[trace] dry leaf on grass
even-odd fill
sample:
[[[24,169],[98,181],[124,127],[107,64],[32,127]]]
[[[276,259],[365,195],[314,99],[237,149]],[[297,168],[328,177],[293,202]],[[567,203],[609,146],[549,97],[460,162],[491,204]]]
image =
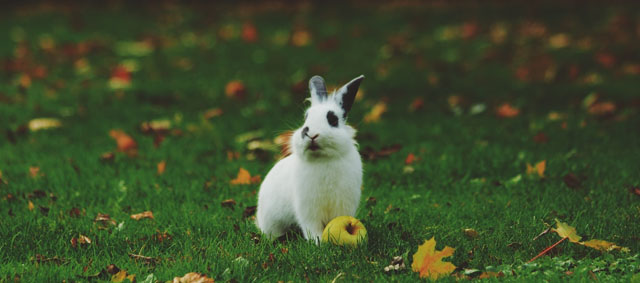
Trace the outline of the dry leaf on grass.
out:
[[[157,173],[158,175],[162,175],[165,171],[166,167],[166,161],[162,160],[164,161],[159,162],[157,165]]]
[[[138,220],[145,218],[155,219],[154,218],[152,211],[146,211],[141,213],[130,215],[131,219]]]
[[[387,105],[384,101],[380,101],[373,106],[369,113],[366,114],[364,118],[364,122],[366,123],[370,123],[377,122],[381,119],[381,115],[385,112],[387,111]]]
[[[430,240],[425,241],[423,245],[419,246],[418,251],[413,256],[412,270],[419,273],[421,278],[427,277],[432,280],[434,280],[448,275],[455,270],[456,266],[449,262],[443,262],[442,259],[453,255],[455,249],[447,246],[441,251],[436,251],[435,248],[436,242],[433,236]]]
[[[116,141],[117,145],[117,149],[122,152],[124,152],[131,156],[137,154],[137,144],[133,138],[128,135],[123,131],[118,129],[110,130],[109,135]]]
[[[236,178],[229,182],[233,185],[247,185],[259,183],[261,179],[260,175],[251,176],[249,172],[245,169],[244,168],[240,168],[238,174]]]
[[[117,283],[121,282],[125,282],[125,280],[127,280],[131,282],[135,282],[135,275],[133,274],[129,274],[124,270],[120,270],[120,271],[113,275],[112,274],[111,281],[112,282]]]
[[[578,243],[579,243],[582,237],[578,235],[575,228],[565,223],[561,222],[557,219],[556,220],[557,228],[552,228],[552,231],[555,232],[563,238],[568,238],[571,242]]]
[[[191,272],[186,274],[182,277],[174,277],[173,281],[171,282],[176,283],[212,283],[216,282],[212,279],[203,274],[194,272]]]
[[[519,115],[520,111],[519,109],[512,106],[512,105],[508,103],[504,103],[496,109],[496,113],[498,117],[505,118],[511,118],[515,117]]]
[[[243,81],[235,80],[227,83],[225,87],[225,95],[229,98],[242,99],[244,98],[246,94],[246,90],[245,85],[241,82]]]
[[[527,175],[536,175],[536,174],[541,178],[543,178],[546,167],[546,160],[543,160],[537,163],[533,166],[532,165],[528,163],[526,164],[527,168],[526,171]]]
[[[28,127],[30,131],[35,132],[35,131],[51,129],[58,128],[62,126],[62,124],[60,120],[55,118],[37,118],[30,120],[28,123]]]

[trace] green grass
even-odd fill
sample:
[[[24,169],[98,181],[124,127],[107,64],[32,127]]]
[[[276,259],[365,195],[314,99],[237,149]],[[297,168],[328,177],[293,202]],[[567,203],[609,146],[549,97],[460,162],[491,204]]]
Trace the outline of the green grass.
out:
[[[542,4],[524,7],[515,5],[391,7],[319,5],[298,8],[156,5],[125,5],[111,3],[102,7],[7,6],[0,14],[0,172],[0,281],[22,280],[28,282],[89,280],[111,263],[142,280],[152,273],[161,282],[189,272],[202,272],[219,281],[329,281],[335,279],[347,281],[416,281],[419,275],[409,270],[413,254],[424,240],[435,237],[438,250],[447,245],[457,249],[449,260],[458,267],[457,275],[469,269],[504,271],[507,280],[585,281],[594,278],[626,282],[639,272],[640,197],[629,191],[640,186],[639,75],[628,70],[639,64],[638,5],[630,3],[615,6]],[[259,184],[235,186],[229,184],[241,167],[264,177],[279,155],[276,149],[252,151],[237,137],[252,131],[258,140],[267,141],[301,124],[307,91],[296,86],[316,74],[323,75],[329,84],[338,85],[365,73],[363,100],[356,102],[348,120],[357,129],[361,152],[401,144],[401,149],[392,155],[364,162],[365,175],[362,201],[357,216],[368,229],[368,244],[354,249],[310,244],[294,233],[284,242],[262,240],[251,219],[243,216],[245,208],[255,205]],[[573,226],[584,239],[603,239],[631,249],[631,253],[601,252],[566,242],[532,264],[523,263],[560,239],[553,233],[531,240],[557,218]],[[166,118],[179,133],[168,135],[158,148],[139,128],[141,122]],[[119,91],[107,87],[112,70],[124,61],[138,65],[130,88]],[[138,142],[137,158],[118,152],[109,130],[122,129]],[[582,104],[589,93],[598,93],[601,101],[615,102],[616,110],[608,116],[591,115]],[[21,131],[31,118],[51,117],[63,120],[60,128],[35,132]],[[224,86],[232,80],[241,80],[247,88],[245,99],[227,99]],[[377,123],[364,123],[363,118],[377,101],[386,101],[388,109]],[[146,39],[154,43],[151,52],[137,57],[123,43]],[[287,43],[292,30],[305,29],[312,36],[309,45],[298,47]],[[496,118],[494,108],[507,101],[522,111],[514,118]],[[257,43],[246,43],[240,36],[243,23],[252,22],[260,35]],[[396,256],[405,256],[408,270],[389,274],[382,270]],[[544,178],[526,176],[526,163],[548,162]],[[467,40],[459,37],[462,23],[476,23],[477,33]],[[549,46],[551,36],[567,34],[570,44],[562,49]],[[104,229],[94,220],[98,213],[108,213],[117,223]],[[463,97],[462,114],[456,115],[447,102],[452,95]],[[530,21],[546,27],[541,35],[528,35],[522,29]],[[569,188],[562,179],[571,172],[583,182],[579,188]],[[92,244],[72,248],[71,239],[80,235],[90,237]],[[490,35],[501,25],[507,32],[503,43],[496,43]],[[417,155],[413,173],[404,173],[407,154]],[[131,214],[152,210],[156,219],[131,220]],[[612,55],[615,62],[609,67],[595,59],[600,52]],[[158,259],[153,265],[134,260],[128,254],[138,254]],[[210,108],[221,108],[224,114],[207,120],[201,117]],[[406,110],[415,98],[423,98],[424,107],[416,111]],[[484,112],[472,116],[468,109],[477,103],[487,106]],[[529,71],[529,79],[519,80],[514,74],[520,66]],[[43,78],[33,77],[33,69],[41,64],[47,71]],[[472,228],[480,234],[475,239],[464,236],[463,229]],[[31,74],[31,85],[19,86],[22,74]],[[114,161],[100,161],[104,152],[116,152]],[[42,177],[30,178],[29,167],[39,167]],[[166,160],[166,172],[158,176],[155,165]],[[547,117],[552,110],[565,115],[556,122]],[[533,141],[541,131],[549,138],[545,144]],[[233,209],[220,206],[228,198],[238,202]],[[237,31],[230,39],[220,35],[224,28]],[[89,65],[88,71],[77,70],[81,59]],[[227,152],[239,152],[239,159],[228,160]],[[38,262],[38,255],[61,260]],[[89,53],[78,51],[80,43],[89,46]],[[81,210],[78,216],[70,215],[73,208]]]

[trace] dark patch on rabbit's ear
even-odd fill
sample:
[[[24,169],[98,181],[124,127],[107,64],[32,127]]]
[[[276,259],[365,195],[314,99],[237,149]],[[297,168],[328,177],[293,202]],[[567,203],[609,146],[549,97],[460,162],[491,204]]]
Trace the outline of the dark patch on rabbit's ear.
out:
[[[354,101],[361,82],[364,78],[364,75],[361,75],[343,86],[335,93],[334,98],[339,105],[344,109],[343,118],[346,118],[347,113],[349,112],[352,106]]]
[[[311,94],[312,103],[321,102],[327,99],[328,95],[328,94],[324,80],[321,76],[316,75],[312,77],[309,81],[309,87]]]

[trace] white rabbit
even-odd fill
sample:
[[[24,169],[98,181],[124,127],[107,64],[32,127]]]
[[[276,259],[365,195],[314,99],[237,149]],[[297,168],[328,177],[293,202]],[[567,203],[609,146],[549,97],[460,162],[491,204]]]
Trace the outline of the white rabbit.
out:
[[[349,82],[329,96],[323,78],[316,75],[309,80],[311,107],[306,111],[304,124],[291,135],[289,142],[292,154],[277,162],[265,177],[258,194],[257,217],[257,225],[261,231],[272,239],[283,235],[287,229],[296,224],[300,227],[305,238],[318,244],[326,224],[337,216],[354,216],[360,202],[362,179],[362,164],[355,139],[355,129],[345,123],[347,115],[352,106],[360,84],[365,77],[361,75]]]

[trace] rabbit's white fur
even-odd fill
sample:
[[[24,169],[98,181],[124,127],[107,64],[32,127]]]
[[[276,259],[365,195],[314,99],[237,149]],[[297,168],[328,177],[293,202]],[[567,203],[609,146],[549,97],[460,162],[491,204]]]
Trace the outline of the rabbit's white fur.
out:
[[[312,106],[307,110],[304,124],[291,135],[289,143],[292,154],[277,162],[264,179],[258,195],[257,224],[262,232],[272,238],[281,237],[292,225],[298,225],[307,240],[313,240],[318,243],[326,224],[335,217],[346,215],[354,217],[360,201],[362,178],[362,164],[355,139],[355,130],[345,123],[346,114],[350,109],[363,76],[356,78],[328,97],[322,77],[316,76],[310,80]],[[332,126],[329,122],[330,111],[338,118],[337,126]]]

